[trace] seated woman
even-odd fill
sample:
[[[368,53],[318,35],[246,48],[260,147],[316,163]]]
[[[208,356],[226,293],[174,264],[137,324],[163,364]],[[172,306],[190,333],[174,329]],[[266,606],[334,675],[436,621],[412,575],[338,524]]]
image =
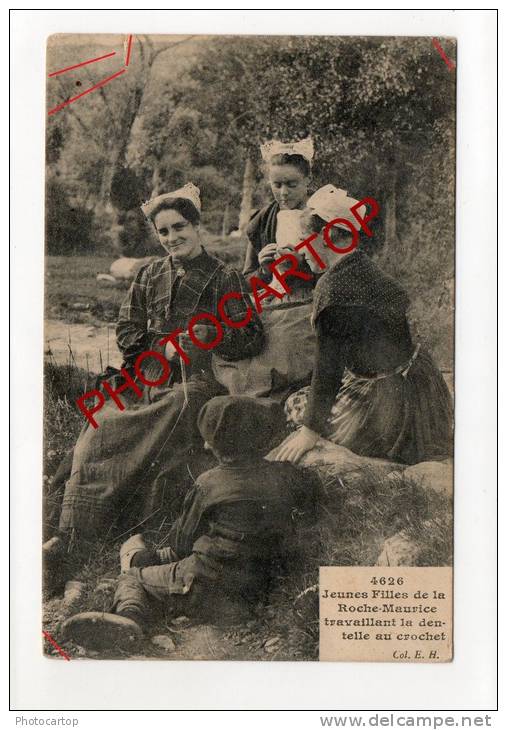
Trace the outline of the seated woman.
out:
[[[287,276],[286,283],[292,290],[281,299],[273,298],[264,302],[261,318],[264,326],[266,346],[260,355],[240,362],[226,362],[220,357],[213,356],[213,367],[216,378],[233,394],[242,394],[254,397],[270,396],[282,402],[289,394],[310,381],[315,339],[310,323],[311,303],[315,284],[318,278],[295,248],[304,237],[300,224],[301,211],[305,207],[313,157],[313,141],[309,138],[300,142],[282,143],[275,140],[261,145],[261,152],[275,201],[253,215],[247,229],[248,243],[243,273],[246,278],[256,276],[280,293],[282,289],[268,267],[276,259],[289,252],[299,260],[298,269],[306,278]],[[294,358],[293,345],[297,338],[299,356]]]
[[[191,364],[187,380],[185,368],[172,344],[161,345],[159,340],[177,328],[186,329],[189,321],[196,313],[207,312],[217,315],[217,306],[221,296],[236,291],[239,296],[227,303],[230,319],[243,320],[250,308],[246,286],[241,275],[207,253],[202,247],[199,233],[200,211],[199,189],[190,183],[180,189],[160,196],[142,206],[144,214],[154,225],[160,242],[167,254],[139,271],[121,308],[117,328],[117,341],[125,359],[124,367],[129,370],[140,353],[151,349],[163,354],[171,363],[170,381],[163,386],[148,387],[131,373],[142,393],[142,399],[129,389],[121,393],[121,400],[125,407],[121,412],[111,398],[95,416],[99,428],[84,427],[75,447],[70,478],[66,484],[59,526],[59,541],[51,540],[51,552],[58,552],[71,535],[81,541],[109,535],[114,524],[119,524],[129,509],[129,516],[121,527],[131,527],[139,518],[157,509],[149,487],[160,471],[173,473],[180,468],[202,448],[196,424],[198,411],[206,401],[224,391],[211,374],[209,354],[195,347],[186,333],[180,336],[179,346],[188,354]],[[254,312],[248,324],[240,328],[223,327],[223,338],[217,348],[223,360],[236,360],[257,354],[263,346],[262,325]],[[215,328],[198,325],[193,333],[204,343],[216,337]],[[153,367],[142,367],[145,379],[155,382],[160,375]],[[157,360],[151,359],[151,366],[161,367]]]
[[[360,238],[359,225],[349,210],[357,202],[330,184],[318,190],[309,200],[305,223],[309,231],[321,233],[326,223],[340,217],[348,220],[358,232],[355,237],[346,225],[331,227],[330,241],[315,240],[313,244],[327,267],[315,290],[313,318],[317,336],[317,348],[311,385],[290,397],[285,406],[289,422],[301,428],[282,445],[274,458],[296,462],[315,445],[320,436],[343,446],[360,455],[384,458],[407,464],[447,457],[452,454],[452,408],[450,395],[444,380],[429,354],[418,345],[414,346],[407,321],[408,296],[396,282],[381,271],[359,247],[354,250],[353,242]]]

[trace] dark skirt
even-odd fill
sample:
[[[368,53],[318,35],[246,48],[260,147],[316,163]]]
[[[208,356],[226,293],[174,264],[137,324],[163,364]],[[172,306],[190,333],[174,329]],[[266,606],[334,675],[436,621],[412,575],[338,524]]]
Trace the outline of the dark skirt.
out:
[[[360,377],[347,370],[327,422],[324,437],[333,442],[341,445],[360,455],[383,458],[407,464],[447,458],[453,454],[453,413],[451,397],[445,381],[429,353],[421,349],[407,370],[399,371],[370,378]],[[289,424],[297,427],[302,425],[309,391],[307,387],[290,396],[285,407]]]

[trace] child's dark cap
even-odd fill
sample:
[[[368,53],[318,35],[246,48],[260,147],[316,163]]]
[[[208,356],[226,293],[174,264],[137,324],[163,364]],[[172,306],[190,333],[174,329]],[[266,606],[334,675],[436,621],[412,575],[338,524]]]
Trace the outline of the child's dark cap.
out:
[[[245,396],[235,396],[227,395],[213,398],[204,405],[198,416],[198,428],[204,440],[217,452],[225,456],[240,456],[244,454],[262,454],[267,452],[271,445],[275,436],[284,434],[285,424],[285,418],[283,408],[275,401],[265,398],[252,398]]]

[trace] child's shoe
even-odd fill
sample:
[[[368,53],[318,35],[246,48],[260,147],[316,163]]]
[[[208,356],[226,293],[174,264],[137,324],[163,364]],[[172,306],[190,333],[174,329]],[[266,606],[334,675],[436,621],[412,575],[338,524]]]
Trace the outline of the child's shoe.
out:
[[[143,638],[143,632],[140,626],[132,619],[117,614],[97,612],[78,613],[65,621],[62,627],[62,635],[64,640],[71,640],[82,647],[100,651],[117,649],[128,650],[134,649]]]

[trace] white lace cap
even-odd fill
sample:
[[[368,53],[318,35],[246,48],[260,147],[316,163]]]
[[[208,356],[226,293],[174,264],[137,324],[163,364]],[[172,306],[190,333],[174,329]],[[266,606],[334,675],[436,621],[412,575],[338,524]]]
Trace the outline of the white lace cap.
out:
[[[141,210],[148,219],[154,210],[159,206],[162,201],[175,198],[184,198],[190,200],[200,214],[201,210],[200,191],[197,186],[190,182],[182,187],[171,192],[162,194],[148,201],[141,205]]]
[[[309,162],[313,161],[314,153],[314,147],[312,137],[307,137],[306,139],[296,142],[284,143],[278,140],[271,140],[261,145],[260,148],[262,158],[265,162],[269,162],[274,155],[281,154],[297,154],[301,156]]]
[[[358,221],[351,212],[351,208],[360,201],[348,196],[347,191],[337,188],[330,183],[317,190],[308,200],[306,204],[307,208],[327,222],[338,218],[342,218],[348,220],[356,230],[360,230],[360,225]],[[364,205],[357,209],[358,215],[364,218],[366,211],[366,207]],[[346,230],[350,230],[345,224],[337,223],[336,226]]]

